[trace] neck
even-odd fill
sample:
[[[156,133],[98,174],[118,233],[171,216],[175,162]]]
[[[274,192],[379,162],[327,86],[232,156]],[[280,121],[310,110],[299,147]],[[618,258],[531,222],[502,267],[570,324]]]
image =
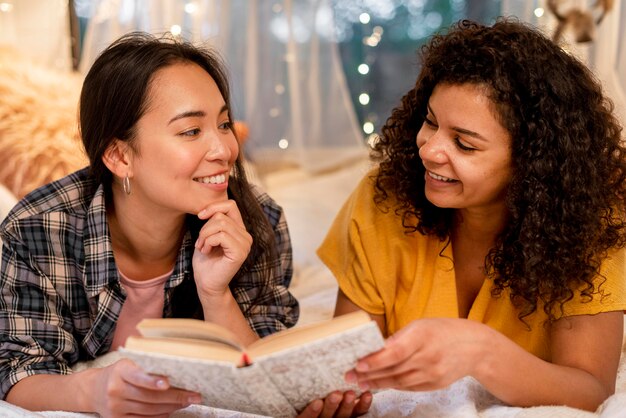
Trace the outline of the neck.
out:
[[[178,255],[184,232],[185,214],[180,214],[147,208],[139,204],[139,200],[125,194],[118,190],[113,190],[112,205],[107,205],[107,216],[113,249],[118,268],[128,276],[137,280],[148,279],[165,273],[171,269]]]
[[[456,212],[452,231],[453,237],[462,237],[471,241],[485,245],[493,245],[497,236],[504,230],[508,218],[506,209],[503,206],[486,210],[461,209]]]

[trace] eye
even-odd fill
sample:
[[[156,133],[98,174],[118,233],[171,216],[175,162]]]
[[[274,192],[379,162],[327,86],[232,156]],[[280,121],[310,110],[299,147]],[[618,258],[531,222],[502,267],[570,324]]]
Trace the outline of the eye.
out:
[[[430,118],[426,117],[424,119],[424,124],[430,127],[436,128],[437,126],[437,124],[429,119]]]
[[[224,122],[219,125],[218,128],[221,130],[232,130],[233,124],[230,120],[225,122]]]
[[[199,128],[194,128],[181,132],[179,135],[183,136],[194,137],[199,135],[201,131],[200,130]]]
[[[472,152],[470,151],[476,151],[476,148],[470,147],[464,144],[459,136],[455,136],[454,140],[458,148],[464,151]]]

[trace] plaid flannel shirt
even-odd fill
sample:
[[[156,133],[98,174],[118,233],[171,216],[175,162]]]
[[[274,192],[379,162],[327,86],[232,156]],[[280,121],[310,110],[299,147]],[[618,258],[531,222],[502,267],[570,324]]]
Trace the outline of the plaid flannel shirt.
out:
[[[36,190],[17,203],[0,227],[0,237],[3,242],[0,284],[0,399],[4,399],[10,388],[21,379],[34,374],[70,374],[72,365],[79,361],[90,359],[109,351],[117,321],[125,296],[119,282],[118,270],[114,259],[106,216],[104,191],[88,175],[86,168]],[[296,324],[299,313],[298,303],[287,289],[292,277],[292,256],[290,238],[282,209],[266,194],[253,187],[254,194],[273,227],[276,239],[278,259],[273,261],[275,272],[270,284],[270,294],[252,309],[248,309],[252,300],[260,291],[261,278],[255,265],[230,288],[251,326],[261,337]],[[164,317],[172,316],[171,300],[174,288],[186,281],[193,280],[192,257],[194,249],[191,230],[186,232],[172,275],[165,284]]]

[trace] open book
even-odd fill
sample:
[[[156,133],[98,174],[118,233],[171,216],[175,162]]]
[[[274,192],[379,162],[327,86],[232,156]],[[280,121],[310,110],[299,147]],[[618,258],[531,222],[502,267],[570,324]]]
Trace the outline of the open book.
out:
[[[138,326],[141,336],[128,338],[124,347],[119,350],[122,355],[129,358],[150,373],[168,376],[171,385],[201,393],[205,404],[213,407],[278,417],[292,417],[314,399],[323,398],[330,392],[352,390],[360,394],[358,386],[347,384],[344,379],[345,373],[354,367],[357,359],[383,348],[384,340],[376,323],[362,310],[325,321],[282,331],[259,340],[244,348],[230,331],[218,325],[194,319],[149,319],[141,321]]]

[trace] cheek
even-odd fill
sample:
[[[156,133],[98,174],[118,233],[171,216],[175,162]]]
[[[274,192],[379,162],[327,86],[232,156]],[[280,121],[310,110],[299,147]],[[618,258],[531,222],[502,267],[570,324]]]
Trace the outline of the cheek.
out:
[[[240,149],[240,145],[237,140],[233,135],[231,140],[227,142],[227,146],[229,149],[231,157],[229,162],[232,164],[236,161],[239,154]]]

